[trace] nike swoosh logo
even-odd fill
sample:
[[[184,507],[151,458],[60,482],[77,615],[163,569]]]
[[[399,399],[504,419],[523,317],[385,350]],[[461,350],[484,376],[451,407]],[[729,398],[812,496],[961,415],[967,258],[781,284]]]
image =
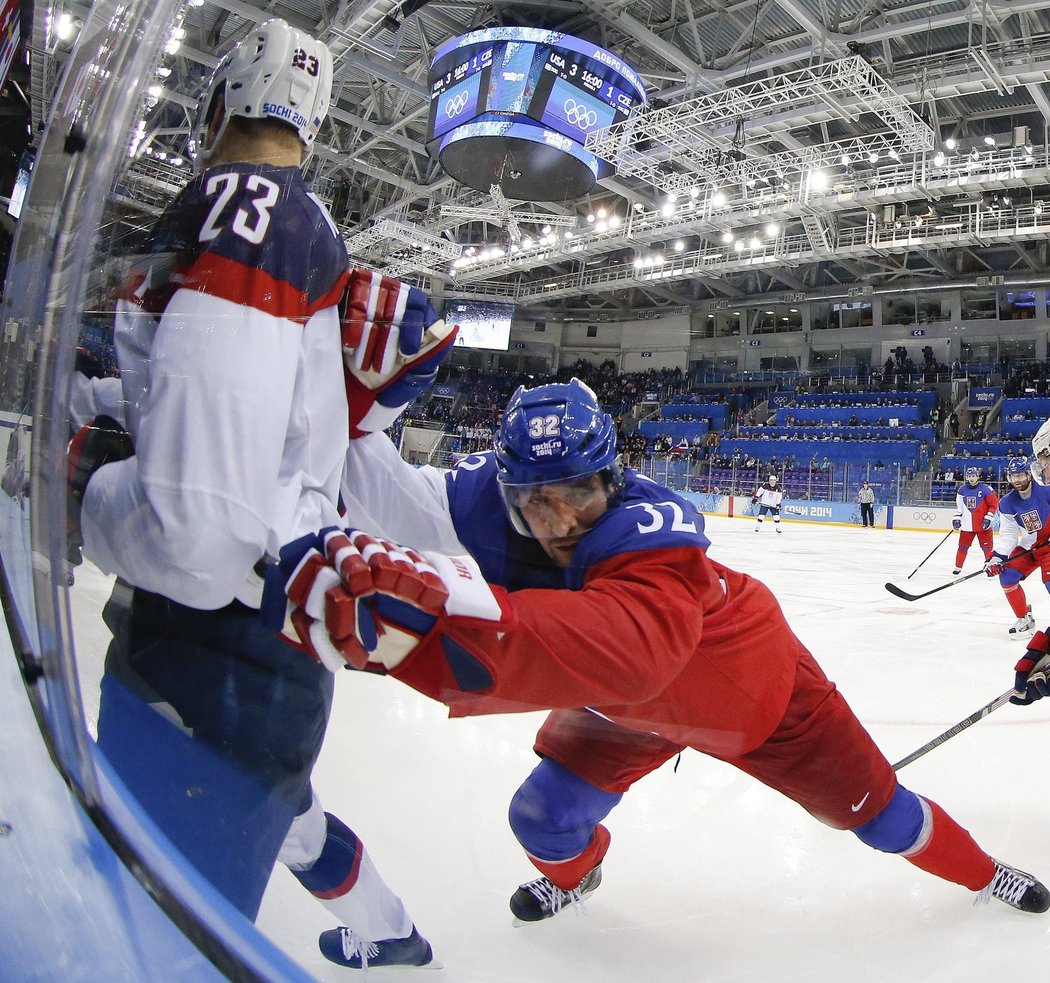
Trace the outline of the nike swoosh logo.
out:
[[[851,805],[851,810],[855,813],[860,811],[870,794],[868,791],[857,804]]]

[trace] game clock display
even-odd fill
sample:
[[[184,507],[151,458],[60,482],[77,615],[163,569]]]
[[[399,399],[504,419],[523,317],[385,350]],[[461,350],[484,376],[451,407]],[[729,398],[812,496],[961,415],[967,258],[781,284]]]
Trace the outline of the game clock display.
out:
[[[589,42],[557,32],[526,28],[493,28],[455,38],[437,49],[429,77],[431,100],[428,146],[434,154],[441,137],[459,125],[476,121],[510,121],[547,127],[582,145],[588,133],[628,119],[635,107],[647,102],[642,79],[616,55]]]

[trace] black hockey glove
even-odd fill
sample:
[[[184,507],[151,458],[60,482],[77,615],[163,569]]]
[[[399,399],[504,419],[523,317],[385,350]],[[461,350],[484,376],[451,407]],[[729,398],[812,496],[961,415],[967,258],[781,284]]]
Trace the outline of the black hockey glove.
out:
[[[79,429],[70,442],[67,457],[67,558],[72,565],[79,565],[82,560],[81,510],[84,493],[93,474],[104,465],[131,457],[135,452],[130,436],[113,418],[106,415],[99,415]]]

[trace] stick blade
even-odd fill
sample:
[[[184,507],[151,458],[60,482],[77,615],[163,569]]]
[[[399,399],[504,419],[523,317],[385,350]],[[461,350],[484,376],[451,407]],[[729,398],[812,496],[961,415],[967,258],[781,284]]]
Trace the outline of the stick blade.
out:
[[[893,583],[887,582],[884,586],[887,591],[896,596],[908,601],[913,601],[918,599],[918,595],[914,595],[907,592]]]

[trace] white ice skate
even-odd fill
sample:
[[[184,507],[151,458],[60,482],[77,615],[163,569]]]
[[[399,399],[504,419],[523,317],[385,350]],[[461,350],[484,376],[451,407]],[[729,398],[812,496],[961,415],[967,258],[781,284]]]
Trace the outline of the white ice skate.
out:
[[[1011,639],[1027,639],[1032,637],[1035,631],[1035,623],[1030,604],[1028,610],[1025,616],[1018,619],[1014,626],[1009,629],[1009,635]]]

